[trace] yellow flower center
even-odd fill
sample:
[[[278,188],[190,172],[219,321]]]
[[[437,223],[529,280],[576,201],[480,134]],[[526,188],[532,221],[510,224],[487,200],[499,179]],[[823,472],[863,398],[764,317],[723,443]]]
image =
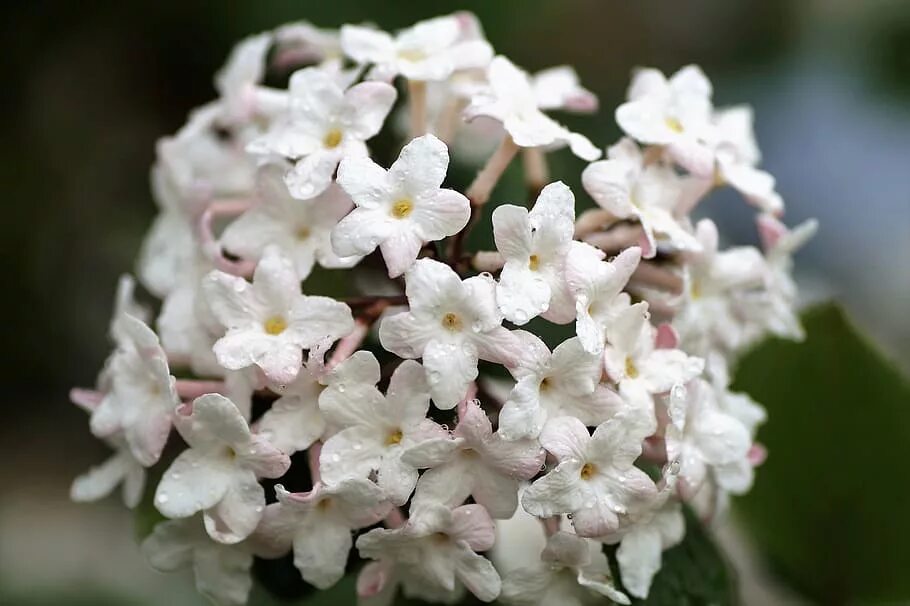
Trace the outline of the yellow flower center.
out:
[[[455,313],[449,312],[444,315],[442,319],[442,325],[447,329],[454,332],[460,330],[462,326],[462,323],[460,319]]]
[[[264,321],[263,327],[266,333],[273,336],[281,334],[287,327],[287,322],[282,316],[273,316]]]
[[[331,508],[332,504],[331,498],[325,498],[318,502],[317,508],[323,511],[325,511]]]
[[[311,236],[311,231],[309,227],[303,226],[296,229],[296,237],[300,240],[305,240]]]
[[[597,471],[596,466],[590,463],[585,463],[582,468],[580,472],[580,477],[585,480],[589,480]]]
[[[691,285],[690,292],[691,299],[694,301],[700,299],[702,295],[700,285],[696,282],[693,281]]]
[[[236,459],[237,455],[236,451],[232,448],[230,447],[226,447],[225,452],[225,454],[226,458],[232,461]]]
[[[683,126],[677,118],[673,117],[666,117],[665,122],[666,126],[671,130],[677,133],[682,133],[684,129]]]
[[[539,388],[540,391],[546,391],[550,389],[552,385],[552,381],[549,377],[545,377],[541,382]]]
[[[337,147],[341,143],[343,136],[342,131],[337,128],[333,128],[326,133],[323,139],[324,147],[331,149]]]
[[[529,269],[533,271],[537,271],[540,263],[540,259],[538,255],[532,254],[529,258]]]
[[[390,433],[386,440],[386,445],[395,445],[400,444],[403,438],[403,434],[400,429],[396,429],[394,432]]]
[[[414,207],[413,202],[409,199],[404,198],[397,201],[393,204],[390,215],[398,219],[403,219],[409,216],[412,212]]]
[[[625,360],[625,373],[628,378],[634,379],[639,376],[639,372],[632,358],[627,356]]]
[[[426,58],[426,54],[418,49],[405,49],[398,52],[398,57],[407,61],[416,62],[420,61]]]

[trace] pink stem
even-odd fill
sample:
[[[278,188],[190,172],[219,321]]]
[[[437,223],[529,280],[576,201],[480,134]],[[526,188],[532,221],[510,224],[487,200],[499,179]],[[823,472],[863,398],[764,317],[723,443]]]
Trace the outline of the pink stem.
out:
[[[69,397],[72,402],[78,406],[89,412],[95,410],[100,404],[104,397],[104,394],[96,390],[80,388],[72,388],[69,393]]]
[[[584,241],[601,249],[608,252],[613,252],[622,250],[630,246],[638,244],[643,232],[640,225],[618,225],[607,232],[599,232],[591,233],[582,238]]]
[[[551,536],[558,532],[559,532],[560,522],[560,516],[551,516],[553,517],[542,518],[541,521],[543,525],[546,536]]]
[[[217,269],[237,276],[246,277],[252,275],[257,263],[248,260],[232,261],[225,257],[221,246],[213,232],[213,220],[220,216],[232,216],[242,213],[251,206],[250,202],[243,200],[213,200],[198,217],[196,227],[197,235],[204,253],[213,263]]]
[[[208,393],[224,393],[226,388],[224,381],[210,381],[183,379],[176,380],[176,387],[178,395],[183,399],[191,400]]]
[[[392,509],[384,519],[384,523],[386,527],[392,529],[402,527],[406,522],[406,520],[398,507],[393,507]]]
[[[351,356],[358,349],[365,339],[369,332],[370,325],[359,319],[355,323],[354,330],[348,335],[339,340],[326,366],[326,370],[330,370]]]
[[[483,206],[488,200],[494,188],[519,149],[510,136],[506,134],[498,147],[466,191],[465,194],[469,199],[473,207]]]
[[[317,441],[311,445],[307,452],[308,459],[308,463],[310,471],[312,484],[314,487],[321,481],[320,466],[319,460],[323,443]]]
[[[639,264],[632,276],[631,281],[636,282],[642,285],[650,286],[677,294],[681,293],[683,288],[683,281],[681,277],[673,272],[654,264],[646,261]]]

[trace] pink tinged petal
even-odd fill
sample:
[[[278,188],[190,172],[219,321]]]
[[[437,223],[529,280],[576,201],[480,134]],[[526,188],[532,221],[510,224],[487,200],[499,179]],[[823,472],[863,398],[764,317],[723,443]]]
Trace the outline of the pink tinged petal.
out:
[[[152,532],[141,544],[141,551],[151,566],[158,571],[167,572],[172,572],[190,565],[193,560],[194,544],[202,533],[202,526],[197,517],[192,519],[167,521],[156,524]]]
[[[619,218],[625,218],[637,215],[637,211],[631,200],[631,180],[634,176],[634,167],[625,161],[611,159],[599,161],[589,165],[582,173],[582,182],[584,187],[597,204]]]
[[[474,476],[471,494],[476,502],[488,510],[491,516],[498,519],[508,519],[512,517],[518,507],[518,494],[520,486],[519,481],[490,468],[484,468],[480,467],[470,471]]]
[[[715,160],[713,151],[702,143],[691,137],[686,136],[673,138],[667,148],[670,155],[677,163],[695,176],[707,178],[714,174],[715,166]]]
[[[178,428],[181,435],[193,449],[209,450],[220,445],[246,444],[250,439],[251,435],[245,419],[231,400],[219,394],[205,394],[194,400],[189,416],[178,417]]]
[[[480,600],[486,602],[491,602],[499,596],[502,583],[500,577],[492,563],[483,557],[466,548],[459,549],[456,565],[456,574],[459,580]]]
[[[779,215],[783,212],[784,206],[783,201],[780,196],[775,190],[775,180],[773,176],[766,172],[743,164],[727,165],[723,169],[723,178],[732,186],[743,194],[750,203],[766,212]]]
[[[228,606],[241,606],[247,602],[253,583],[250,571],[253,561],[253,556],[243,548],[228,548],[216,546],[211,548],[196,550],[193,565],[196,589],[201,594],[216,603]]]
[[[294,537],[294,564],[300,571],[305,581],[320,589],[327,589],[336,583],[343,575],[349,552],[352,546],[351,529],[336,523],[328,516],[317,516],[319,517],[300,527]]]
[[[640,379],[652,393],[661,393],[669,390],[674,384],[683,384],[700,375],[704,367],[704,359],[686,355],[683,351],[676,349],[660,349],[652,352],[647,359],[647,363],[641,370],[642,375]]]
[[[417,484],[412,506],[417,508],[439,504],[451,507],[461,505],[472,492],[474,486],[475,474],[469,462],[457,457],[455,460],[433,468],[425,472],[420,478]]]
[[[426,370],[427,378],[433,400],[438,408],[445,410],[453,408],[465,395],[471,382],[477,378],[478,374],[477,366],[478,360],[477,348],[471,343],[445,343],[435,340],[428,343],[423,352],[423,363]]]
[[[591,438],[586,427],[577,419],[573,417],[560,417],[549,421],[540,436],[540,444],[557,459],[560,463],[573,460],[584,463]]]
[[[430,259],[419,259],[409,270],[406,277],[406,294],[412,309],[418,309],[433,308],[437,306],[450,305],[454,301],[463,299],[465,288],[458,274],[446,264]]]
[[[519,381],[512,390],[499,415],[497,433],[507,440],[518,440],[524,438],[534,438],[538,436],[547,418],[547,411],[541,408],[539,395],[539,387],[534,377],[530,377],[526,380]]]
[[[470,207],[468,199],[463,195],[456,191],[448,189],[439,189],[416,200],[413,211],[410,217],[415,229],[423,240],[434,241],[456,234],[465,228],[470,217]]]
[[[429,408],[429,388],[424,370],[418,362],[410,360],[405,360],[393,372],[386,394],[386,401],[396,420],[408,422],[423,421]]]
[[[109,495],[117,485],[121,483],[128,472],[130,463],[128,454],[116,453],[101,464],[92,468],[87,472],[76,478],[71,485],[70,498],[77,502],[89,502],[101,499]]]
[[[486,551],[492,548],[495,538],[495,525],[486,509],[480,505],[472,504],[455,508],[452,512],[452,521],[448,533],[454,540],[465,541],[473,551]]]
[[[531,226],[528,212],[525,208],[513,205],[501,205],[494,210],[492,217],[494,237],[497,249],[507,260],[512,259],[523,260],[526,264],[531,253]]]
[[[378,469],[384,449],[382,440],[384,436],[380,435],[381,429],[360,425],[347,428],[335,434],[326,441],[320,454],[320,469],[322,477],[326,482],[335,483],[346,478],[356,477],[367,478],[373,470]]]
[[[389,278],[398,278],[413,265],[423,244],[423,238],[414,231],[403,226],[393,226],[389,234],[379,245],[382,255],[387,267]]]
[[[156,490],[154,503],[160,512],[168,518],[186,518],[202,510],[214,507],[226,494],[232,481],[232,471],[229,465],[216,461],[194,449],[188,449],[179,455],[164,474]]]
[[[663,323],[658,325],[655,340],[655,347],[659,349],[675,349],[679,343],[679,337],[677,332],[670,323]]]
[[[394,87],[382,82],[362,82],[351,87],[345,93],[345,102],[355,110],[355,120],[351,127],[352,133],[360,140],[365,141],[378,134],[397,97],[397,93]]]
[[[401,456],[403,462],[416,468],[430,468],[439,466],[451,460],[453,453],[460,448],[462,441],[446,437],[432,438],[406,449]]]
[[[238,462],[244,467],[254,472],[257,477],[272,478],[279,478],[290,468],[290,461],[288,455],[283,452],[264,438],[259,436],[253,436],[248,446],[237,453]]]
[[[338,223],[331,233],[331,243],[335,254],[344,257],[369,254],[392,234],[394,226],[390,218],[380,211],[361,209],[355,209]]]
[[[367,563],[361,570],[357,577],[356,586],[357,597],[360,599],[366,599],[378,597],[392,587],[391,579],[394,574],[394,567],[389,561],[381,562],[373,561]],[[394,596],[388,596],[390,601]]]
[[[213,314],[221,324],[228,328],[246,326],[251,322],[251,318],[258,316],[262,308],[253,293],[252,286],[244,279],[218,271],[213,271],[206,276],[202,286],[206,301]]]
[[[257,425],[257,431],[277,448],[282,451],[289,454],[307,449],[310,445],[321,437],[326,428],[326,423],[316,402],[294,395],[288,395],[276,400],[271,407],[260,419]]]
[[[583,508],[585,503],[589,501],[591,490],[580,477],[580,472],[583,464],[581,460],[569,459],[526,488],[521,497],[521,505],[527,513],[540,517],[546,517],[559,514],[575,512]]]
[[[498,305],[505,318],[518,325],[524,325],[531,319],[547,311],[551,297],[551,289],[546,279],[537,272],[530,269],[527,261],[521,262],[507,262],[500,275],[496,296]]]
[[[522,356],[522,343],[511,331],[501,326],[496,326],[475,337],[471,341],[476,347],[480,359],[511,367],[517,366]]]
[[[401,151],[399,157],[392,165],[389,170],[389,178],[405,194],[415,197],[420,197],[434,193],[440,186],[445,178],[449,162],[449,156],[446,144],[432,134],[427,134],[411,140]]]
[[[392,194],[390,181],[385,170],[366,156],[348,156],[343,159],[339,165],[337,182],[353,200],[357,207],[369,210],[377,210],[382,208],[388,201]]]
[[[483,445],[484,458],[491,467],[501,473],[513,478],[528,480],[538,473],[545,458],[545,453],[536,440],[530,439],[507,441],[498,434],[493,434]]]
[[[238,543],[248,537],[255,530],[261,519],[265,508],[265,498],[263,489],[258,483],[254,474],[247,471],[237,471],[232,474],[231,484],[222,498],[215,506],[204,511],[204,520],[207,533],[216,541],[226,544]]]
[[[384,61],[394,53],[394,42],[391,36],[385,32],[372,28],[353,25],[343,25],[340,31],[340,42],[344,53],[359,63],[379,63]]]
[[[300,345],[269,335],[252,333],[248,331],[239,331],[232,333],[230,332],[215,343],[213,349],[219,364],[230,370],[240,370],[255,365],[263,371],[268,379],[279,384],[286,384],[292,382],[299,372],[302,364],[302,353]]]
[[[623,584],[629,593],[637,598],[646,599],[654,576],[661,567],[662,546],[659,533],[648,526],[634,530],[626,535],[616,553]]]
[[[147,408],[140,411],[126,428],[125,435],[131,451],[136,460],[145,466],[151,466],[159,460],[170,433],[172,422],[172,410],[151,409]]]
[[[409,312],[402,312],[391,316],[387,316],[382,319],[379,329],[379,337],[382,347],[388,351],[400,357],[413,359],[421,356],[428,342],[439,333],[435,326],[429,326],[425,319],[420,318]]]
[[[467,445],[472,446],[478,446],[484,444],[492,435],[492,427],[488,417],[477,401],[468,401],[463,407],[459,407],[459,421],[457,426],[453,433],[457,437],[464,438]]]
[[[597,495],[593,495],[589,500],[585,502],[583,507],[574,512],[572,516],[572,523],[577,535],[584,537],[597,537],[606,535],[616,530],[619,525],[619,520],[616,512],[612,509],[610,504],[597,499]]]
[[[662,145],[670,143],[677,134],[666,125],[663,105],[649,98],[642,98],[635,100],[631,100],[618,106],[615,112],[615,121],[626,134],[643,143]]]
[[[418,481],[418,472],[416,468],[403,462],[399,456],[388,454],[382,458],[379,465],[377,477],[377,483],[384,491],[389,501],[398,506],[404,505],[411,496]]]
[[[330,151],[318,150],[299,159],[295,165],[285,176],[285,182],[291,195],[298,199],[305,200],[313,198],[324,192],[331,183],[333,175],[340,159],[339,153],[334,150]]]
[[[299,346],[307,349],[318,344],[325,339],[337,339],[350,333],[355,328],[350,308],[345,304],[328,297],[316,296],[308,296],[299,299],[289,313],[287,332],[290,338],[292,336]]]

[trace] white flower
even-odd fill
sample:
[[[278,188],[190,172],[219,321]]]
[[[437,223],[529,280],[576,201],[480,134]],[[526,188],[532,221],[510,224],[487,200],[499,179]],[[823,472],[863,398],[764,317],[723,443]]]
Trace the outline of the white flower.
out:
[[[190,447],[175,459],[163,476],[156,490],[154,502],[160,512],[168,518],[186,518],[202,511],[207,533],[217,541],[228,544],[240,542],[252,533],[261,519],[265,506],[264,492],[258,481],[259,477],[278,478],[286,472],[290,464],[288,456],[278,450],[262,437],[252,434],[239,410],[228,398],[215,394],[208,394],[195,399],[191,408],[178,417],[177,429]]]
[[[570,417],[560,417],[547,424],[540,436],[541,445],[558,460],[557,466],[526,489],[521,500],[523,508],[534,516],[545,517],[565,513],[572,514],[572,522],[578,534],[587,537],[598,537],[618,529],[621,515],[633,515],[656,496],[656,486],[644,472],[634,466],[634,462],[641,453],[641,436],[632,430],[620,419],[612,419],[600,424],[591,436],[580,420]]]
[[[326,441],[320,454],[320,469],[323,479],[330,484],[351,477],[368,478],[372,472],[376,472],[376,481],[395,505],[403,505],[411,495],[418,480],[418,468],[402,460],[402,455],[410,448],[430,440],[447,437],[447,433],[441,426],[426,417],[429,407],[430,395],[423,368],[416,361],[404,360],[392,374],[386,397],[375,386],[380,378],[380,366],[372,353],[360,350],[336,367],[325,380],[327,387],[319,401],[321,409],[329,421],[341,430]]]
[[[307,296],[300,293],[300,280],[290,259],[281,255],[277,248],[269,247],[256,267],[252,284],[241,278],[218,271],[211,272],[205,280],[204,289],[209,304],[215,316],[227,330],[226,334],[214,344],[214,350],[219,363],[227,369],[238,370],[255,364],[273,381],[283,384],[293,381],[302,366],[302,349],[308,349],[325,339],[335,340],[351,332],[353,325],[350,309],[344,304],[327,297]]]
[[[516,337],[501,325],[502,317],[495,303],[495,283],[489,275],[480,275],[462,280],[448,265],[429,259],[419,259],[406,274],[406,293],[410,307],[409,311],[383,318],[379,331],[380,341],[385,349],[401,357],[410,359],[422,357],[432,397],[437,406],[448,410],[466,395],[469,384],[477,378],[477,359],[510,365],[517,361],[519,344]]]
[[[710,470],[712,479],[723,489],[738,494],[745,492],[752,484],[752,467],[747,458],[752,441],[749,429],[735,417],[723,411],[720,407],[713,387],[702,379],[688,384],[683,419],[677,419],[667,427],[666,436],[667,455],[669,460],[679,459],[680,464],[679,477],[684,495],[694,495],[707,479]]]
[[[691,172],[703,176],[714,176],[714,156],[712,151],[705,143],[705,139],[710,136],[712,86],[699,67],[691,65],[681,69],[668,79],[658,70],[652,68],[642,69],[635,73],[627,95],[628,101],[616,109],[616,122],[630,136],[644,144],[666,146],[669,153],[679,164]]]
[[[582,174],[583,185],[596,203],[619,219],[633,219],[640,222],[649,243],[648,250],[643,251],[645,257],[652,257],[656,254],[657,240],[664,241],[675,248],[698,250],[699,243],[674,213],[684,193],[683,180],[669,167],[658,165],[645,166],[642,152],[633,140],[625,138],[608,150],[608,159],[590,164]]]
[[[574,319],[574,302],[565,279],[565,262],[574,234],[575,200],[571,190],[561,182],[555,182],[544,187],[531,210],[515,205],[500,205],[494,211],[492,217],[494,236],[497,248],[505,260],[496,292],[498,305],[506,319],[520,325],[539,315],[553,322],[566,323]]]
[[[249,146],[250,152],[262,154],[276,154],[295,161],[296,165],[285,177],[291,196],[302,199],[312,198],[323,192],[330,184],[337,165],[342,158],[367,155],[365,142],[378,133],[396,98],[395,88],[380,82],[363,82],[344,90],[332,74],[316,66],[296,71],[291,77],[289,86],[290,100],[287,115],[279,118],[268,132]]]
[[[532,77],[532,84],[538,108],[542,110],[562,110],[580,113],[591,113],[596,111],[598,107],[598,99],[592,92],[581,86],[577,73],[571,66],[557,66],[537,72]]]
[[[258,183],[259,203],[246,212],[227,227],[221,237],[220,242],[229,252],[246,259],[259,260],[268,246],[273,244],[279,248],[284,255],[291,258],[301,279],[306,279],[315,263],[328,268],[343,268],[352,267],[360,260],[361,256],[339,257],[332,248],[330,234],[340,219],[354,207],[352,201],[340,188],[332,183],[322,194],[307,200],[299,200],[291,197],[283,180],[284,169],[275,163],[260,168]]]
[[[295,379],[287,385],[274,384],[269,386],[280,396],[254,425],[255,431],[268,440],[278,449],[289,454],[307,449],[325,434],[327,423],[319,408],[319,399],[325,387],[321,382],[324,350],[317,346],[310,349],[308,362],[300,371]]]
[[[291,493],[279,484],[275,488],[278,502],[268,506],[261,525],[256,532],[256,539],[274,551],[268,555],[281,556],[293,545],[294,564],[300,571],[304,580],[322,590],[330,587],[343,577],[349,553],[353,544],[352,531],[374,524],[386,516],[391,507],[384,499],[383,491],[373,483],[364,479],[346,479],[334,485],[317,483],[309,493]]]
[[[578,418],[587,426],[596,426],[614,414],[622,405],[622,401],[616,393],[600,382],[603,362],[599,356],[586,352],[577,337],[566,340],[555,348],[552,353],[540,339],[530,333],[515,331],[524,341],[523,361],[512,370],[516,383],[499,414],[498,433],[507,439],[536,438],[548,420],[562,416],[572,416]]]
[[[545,455],[536,440],[527,439],[507,441],[492,432],[491,423],[477,401],[466,402],[460,412],[460,418],[451,440],[439,439],[410,448],[402,457],[404,461],[418,467],[431,467],[419,480],[412,504],[417,507],[434,503],[452,506],[460,505],[469,496],[485,507],[493,518],[508,518],[515,512],[518,502],[519,480],[528,480],[538,472]]]
[[[503,578],[501,602],[523,606],[548,606],[552,604],[571,604],[578,605],[603,603],[604,596],[615,603],[630,604],[628,597],[614,586],[607,556],[603,553],[601,543],[561,531],[550,536],[537,564],[533,566],[514,570]]]
[[[530,77],[504,57],[498,55],[491,62],[487,72],[489,86],[472,96],[470,106],[464,111],[468,121],[482,115],[500,121],[516,145],[523,147],[544,147],[568,145],[574,154],[588,161],[596,160],[601,152],[584,136],[570,131],[544,114],[538,106],[537,98]]]
[[[772,175],[756,167],[761,157],[754,137],[752,108],[745,106],[738,106],[716,111],[712,118],[714,127],[712,134],[716,164],[715,180],[730,185],[741,193],[748,201],[767,213],[780,214],[784,211],[784,202],[775,189],[775,180]]]
[[[616,552],[616,557],[624,587],[635,597],[643,599],[647,598],[654,575],[660,570],[663,551],[679,543],[685,535],[685,521],[679,502],[658,498],[656,506],[644,513],[634,524],[623,531],[620,545]]]
[[[234,47],[225,65],[215,76],[215,85],[220,94],[226,118],[231,122],[241,122],[250,119],[255,109],[255,89],[264,77],[266,69],[266,57],[272,42],[272,36],[269,32],[246,37]]]
[[[343,256],[365,255],[380,247],[391,278],[399,276],[411,266],[424,243],[441,239],[461,231],[467,223],[470,215],[469,201],[465,196],[453,190],[440,187],[445,177],[449,160],[447,146],[433,135],[426,135],[413,140],[403,148],[399,157],[387,172],[366,156],[344,158],[339,167],[338,183],[352,197],[357,208],[344,218],[332,232],[332,242],[335,252]]]
[[[657,427],[653,401],[653,395],[667,392],[675,385],[686,383],[700,374],[705,366],[702,359],[689,356],[678,348],[656,348],[657,330],[649,323],[648,303],[642,302],[626,308],[616,315],[607,330],[608,344],[604,351],[604,366],[607,374],[618,386],[619,392],[630,406],[629,413],[636,423],[640,423],[645,436],[653,433]]]
[[[487,41],[469,35],[464,29],[461,15],[453,14],[422,21],[398,33],[395,37],[376,29],[352,25],[346,25],[341,28],[341,43],[345,53],[356,62],[362,64],[373,64],[372,78],[390,80],[400,74],[409,80],[428,81],[446,80],[457,70],[484,68],[492,58],[492,48]]]
[[[411,510],[411,515],[405,525],[395,529],[374,529],[357,539],[357,547],[362,557],[383,561],[394,561],[430,588],[436,587],[452,593],[456,587],[456,579],[462,583],[481,601],[493,601],[500,594],[501,580],[491,562],[475,552],[491,549],[495,536],[493,523],[483,506],[473,504],[450,509],[439,505],[429,505]]]
[[[605,327],[619,311],[628,305],[629,297],[622,291],[640,261],[641,251],[639,247],[631,247],[624,250],[610,262],[603,261],[604,254],[596,248],[581,242],[573,242],[568,253],[566,263],[566,277],[570,290],[574,294],[576,309],[576,332],[585,350],[591,353],[600,354],[603,350],[605,338]]]
[[[155,333],[145,323],[123,312],[115,321],[112,332],[119,338],[118,348],[108,361],[103,380],[111,387],[91,416],[92,433],[99,437],[110,437],[121,431],[134,458],[144,466],[150,466],[157,462],[169,435],[176,406],[180,403],[175,386],[175,380],[170,374],[166,356]]]
[[[744,246],[718,251],[718,230],[710,219],[703,219],[696,226],[696,236],[701,245],[701,251],[686,253],[685,275],[686,281],[684,305],[672,324],[678,332],[682,349],[697,355],[705,355],[713,349],[718,348],[728,353],[733,352],[747,343],[754,328],[749,322],[757,319],[744,316],[747,309],[742,306],[743,294],[760,290],[766,279],[767,265],[759,251],[753,247]]]
[[[100,465],[94,467],[74,480],[70,490],[70,498],[77,502],[87,502],[96,501],[107,496],[119,485],[121,486],[122,500],[127,507],[134,508],[138,505],[142,498],[146,480],[146,472],[144,467],[132,454],[128,446],[119,443],[119,440],[108,440],[115,453]]]
[[[151,566],[163,572],[171,572],[192,566],[197,591],[221,606],[242,606],[246,603],[253,584],[250,572],[254,556],[246,544],[225,545],[214,541],[204,533],[202,521],[197,517],[167,521],[157,524],[152,533],[143,541],[141,549]]]
[[[292,58],[295,63],[309,63],[340,62],[342,55],[339,32],[335,29],[318,28],[305,20],[279,26],[274,34],[278,47],[279,56]],[[280,62],[277,56],[275,62]]]

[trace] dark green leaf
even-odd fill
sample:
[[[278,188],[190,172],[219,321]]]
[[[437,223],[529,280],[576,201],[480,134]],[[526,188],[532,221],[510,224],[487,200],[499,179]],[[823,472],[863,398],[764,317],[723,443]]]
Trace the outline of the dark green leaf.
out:
[[[772,339],[742,359],[736,377],[735,389],[747,392],[769,409],[769,421],[758,434],[769,450],[769,460],[758,471],[754,491],[737,503],[737,511],[772,569],[794,588],[821,604],[910,600],[910,487],[903,462],[910,439],[910,387],[897,371],[859,335],[836,306],[828,305],[810,310],[803,319],[809,337],[803,345]]]

